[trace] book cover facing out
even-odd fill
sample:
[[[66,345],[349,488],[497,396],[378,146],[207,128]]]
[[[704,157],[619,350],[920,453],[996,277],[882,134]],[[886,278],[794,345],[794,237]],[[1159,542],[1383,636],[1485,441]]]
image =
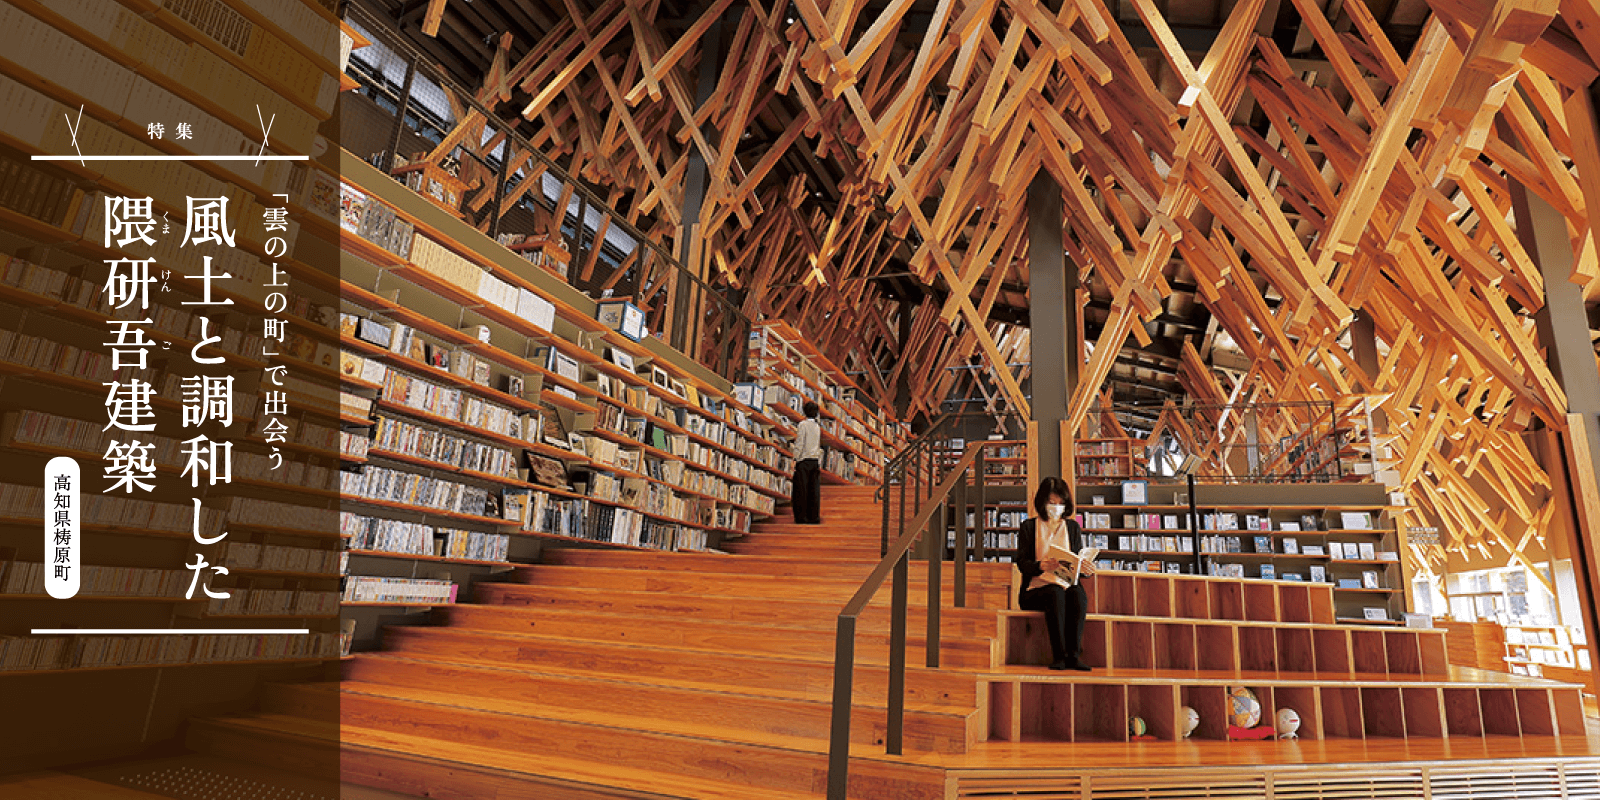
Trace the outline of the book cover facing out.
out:
[[[369,193],[340,193],[340,26],[330,3],[308,0],[134,4],[59,0],[1,6],[0,155],[0,693],[0,797],[178,796],[174,775],[205,776],[217,796],[338,797],[338,694],[325,688],[339,677],[341,645],[374,634],[374,616],[340,619],[341,571],[360,562],[341,548],[341,504],[341,451],[366,453],[385,375],[358,359],[387,352],[394,322],[340,303],[340,236],[363,237],[363,253],[393,265],[410,249],[410,223]]]

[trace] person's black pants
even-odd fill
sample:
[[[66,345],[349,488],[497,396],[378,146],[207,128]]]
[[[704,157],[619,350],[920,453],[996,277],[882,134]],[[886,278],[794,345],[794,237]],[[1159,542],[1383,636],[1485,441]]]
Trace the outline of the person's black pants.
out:
[[[1053,661],[1062,662],[1079,657],[1088,604],[1086,591],[1080,583],[1068,589],[1054,583],[1034,589],[1024,590],[1019,595],[1019,605],[1025,610],[1044,611]]]
[[[796,464],[793,480],[792,508],[795,522],[801,524],[820,524],[820,462],[816,459],[803,459]]]

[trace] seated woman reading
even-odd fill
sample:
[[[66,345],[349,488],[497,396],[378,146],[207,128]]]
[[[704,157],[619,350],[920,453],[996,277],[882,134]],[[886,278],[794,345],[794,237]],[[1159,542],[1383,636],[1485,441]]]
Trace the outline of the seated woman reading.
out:
[[[1019,607],[1044,612],[1053,660],[1049,667],[1054,670],[1074,669],[1088,672],[1091,668],[1080,659],[1082,638],[1088,602],[1081,580],[1095,575],[1093,562],[1078,559],[1083,537],[1077,522],[1070,518],[1074,508],[1070,489],[1063,479],[1051,476],[1041,481],[1033,502],[1035,514],[1020,525],[1015,562],[1025,581],[1019,595]],[[1069,585],[1069,580],[1055,573],[1063,565],[1070,574],[1075,566],[1077,579]]]

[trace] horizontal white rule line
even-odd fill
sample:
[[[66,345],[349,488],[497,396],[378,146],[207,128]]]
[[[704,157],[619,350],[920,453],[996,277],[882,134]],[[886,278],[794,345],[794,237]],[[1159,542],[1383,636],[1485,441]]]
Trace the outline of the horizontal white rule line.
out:
[[[75,629],[33,629],[31,633],[42,635],[94,635],[117,634],[160,635],[210,635],[233,634],[310,634],[309,629],[260,629],[254,628],[232,629]]]
[[[261,161],[277,160],[282,161],[299,161],[310,160],[308,155],[265,155],[261,156],[241,155],[163,155],[145,156],[123,155],[32,155],[31,159],[37,161],[86,161],[90,160],[101,161],[211,161],[234,160]]]

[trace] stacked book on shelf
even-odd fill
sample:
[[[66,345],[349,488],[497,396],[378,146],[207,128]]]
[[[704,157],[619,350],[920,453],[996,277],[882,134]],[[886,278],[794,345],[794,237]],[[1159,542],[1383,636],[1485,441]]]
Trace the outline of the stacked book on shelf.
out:
[[[323,590],[253,589],[234,589],[229,591],[226,598],[209,598],[205,613],[209,616],[322,616],[336,614],[338,610],[338,598],[334,593]]]
[[[220,663],[332,658],[338,650],[337,634],[313,632],[309,634],[180,635],[167,636],[97,635],[62,637],[34,636],[0,636],[0,672],[87,669],[170,664]]]
[[[346,537],[348,549],[460,559],[504,562],[507,557],[510,539],[508,535],[439,527],[405,521],[340,512],[340,533]]]
[[[375,500],[479,517],[500,517],[500,493],[477,486],[373,465],[368,465],[361,473],[341,472],[340,490],[348,497]]]
[[[225,541],[218,552],[221,562],[234,569],[269,572],[336,574],[339,564],[339,553],[334,550],[233,541]]]
[[[512,479],[516,477],[517,455],[507,447],[483,443],[452,434],[438,428],[380,414],[374,429],[371,447],[377,450],[408,456],[464,470]]]
[[[79,572],[79,596],[94,597],[143,597],[181,599],[189,585],[191,572],[182,570],[84,565]],[[0,594],[42,594],[45,586],[46,565],[41,562],[18,561],[0,561]]]
[[[346,579],[342,597],[342,602],[383,603],[413,603],[421,605],[455,603],[458,586],[449,580],[435,579],[363,576],[351,576]]]

